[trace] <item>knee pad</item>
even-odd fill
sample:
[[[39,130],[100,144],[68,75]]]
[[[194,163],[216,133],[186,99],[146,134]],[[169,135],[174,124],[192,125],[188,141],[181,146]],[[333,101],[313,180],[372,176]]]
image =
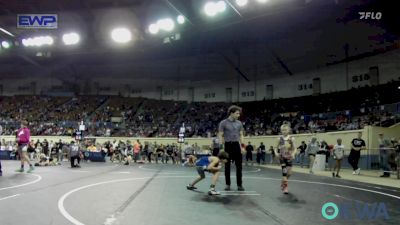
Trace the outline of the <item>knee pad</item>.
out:
[[[283,176],[287,176],[288,170],[286,167],[283,167],[282,170],[282,174]]]

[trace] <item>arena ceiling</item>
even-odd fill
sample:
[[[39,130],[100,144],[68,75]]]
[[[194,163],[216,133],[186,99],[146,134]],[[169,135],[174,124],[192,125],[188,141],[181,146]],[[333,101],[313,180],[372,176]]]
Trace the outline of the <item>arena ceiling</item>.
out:
[[[0,26],[14,34],[13,40],[17,41],[26,36],[45,33],[56,36],[72,29],[79,31],[84,38],[78,47],[69,49],[57,46],[40,50],[27,49],[20,46],[0,54],[0,77],[48,76],[103,77],[125,77],[157,79],[206,80],[231,78],[238,75],[234,71],[235,67],[250,80],[286,74],[290,76],[303,71],[323,67],[346,59],[345,46],[349,46],[347,56],[356,56],[389,46],[398,41],[400,17],[393,6],[394,1],[332,0],[272,0],[268,7],[250,7],[245,10],[231,10],[225,15],[213,20],[208,19],[200,13],[205,1],[199,0],[118,0],[114,1],[102,0],[26,0],[24,1],[0,1]],[[181,34],[181,39],[164,44],[163,40],[166,36],[152,36],[147,31],[147,26],[156,19],[165,16],[176,16],[178,10],[188,18],[188,22],[175,33]],[[22,13],[57,13],[59,17],[59,29],[50,31],[36,30],[22,30],[16,28],[16,15]],[[108,30],[119,23],[125,23],[134,30],[135,40],[130,46],[120,48],[109,43]],[[381,20],[360,20],[358,11],[381,11],[383,15]],[[36,57],[38,51],[50,53],[51,57]],[[0,39],[10,39],[10,36],[0,32]]]

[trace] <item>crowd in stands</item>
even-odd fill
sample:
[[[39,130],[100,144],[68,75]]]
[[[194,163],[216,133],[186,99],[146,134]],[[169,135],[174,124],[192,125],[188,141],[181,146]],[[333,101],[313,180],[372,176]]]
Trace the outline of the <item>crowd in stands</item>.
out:
[[[175,136],[179,127],[176,123],[179,118],[184,112],[188,104],[185,102],[169,101],[148,100],[144,101],[140,110],[135,118],[131,118],[127,123],[132,127],[141,127],[145,132],[141,135],[150,136],[155,136],[155,134],[160,137],[170,137]]]
[[[219,121],[226,117],[226,111],[230,103],[183,102],[167,100],[154,100],[142,98],[132,98],[112,96],[85,96],[69,97],[29,96],[15,96],[11,97],[0,97],[0,123],[3,135],[14,135],[21,118],[28,119],[32,135],[48,135],[71,136],[76,130],[82,120],[86,126],[86,135],[93,136],[160,137],[177,137],[180,127],[185,123],[186,131],[186,137],[212,137],[217,131]],[[285,121],[290,122],[294,133],[321,132],[360,129],[367,125],[379,125],[388,126],[399,121],[400,97],[399,82],[391,82],[383,85],[359,88],[346,91],[311,96],[238,103],[243,109],[242,121],[244,125],[246,135],[258,136],[278,134],[280,125]]]
[[[105,158],[109,161],[128,165],[132,163],[158,163],[167,164],[170,162],[173,164],[180,164],[186,161],[188,155],[203,154],[209,154],[210,151],[202,149],[195,143],[191,145],[187,143],[178,146],[176,142],[168,144],[160,144],[156,142],[151,143],[146,141],[142,143],[138,140],[128,140],[124,141],[120,140],[107,141],[102,144],[98,143],[94,138],[79,141],[66,142],[61,140],[57,141],[49,141],[46,139],[32,139],[28,148],[30,159],[34,161],[36,166],[51,166],[60,165],[60,162],[70,160],[71,156],[71,150],[74,146],[78,146],[79,156],[82,160],[91,161],[88,152],[101,153],[101,158]],[[0,151],[10,151],[10,159],[18,159],[18,153],[15,141],[6,141],[3,138],[0,143]]]
[[[227,110],[230,105],[229,103],[208,103],[200,102],[198,103],[193,103],[189,108],[187,112],[183,117],[182,122],[184,122],[187,130],[188,137],[196,136],[205,137],[209,137],[217,131],[219,122],[227,116]]]
[[[244,115],[243,121],[245,124],[246,132],[255,135],[261,135],[278,134],[279,128],[283,121],[290,121],[294,133],[320,132],[361,129],[366,125],[389,125],[399,120],[399,104],[394,104],[391,112],[382,105],[400,102],[400,91],[398,88],[400,82],[392,82],[384,85],[354,89],[347,91],[326,94],[285,99],[280,99],[258,102],[243,103]],[[398,113],[392,113],[393,111]]]

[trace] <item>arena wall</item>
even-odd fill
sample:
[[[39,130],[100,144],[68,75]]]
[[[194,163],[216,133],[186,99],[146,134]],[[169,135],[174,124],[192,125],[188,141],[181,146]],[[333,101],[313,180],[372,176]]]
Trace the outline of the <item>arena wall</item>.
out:
[[[378,154],[378,133],[384,133],[387,138],[395,137],[398,138],[400,134],[400,124],[398,124],[389,128],[368,126],[361,130],[341,131],[337,132],[319,133],[315,134],[319,141],[324,140],[329,144],[335,145],[337,139],[341,138],[346,148],[346,155],[349,154],[351,145],[350,144],[353,138],[357,137],[358,132],[362,132],[363,138],[366,142],[367,148],[370,149],[361,153],[364,155],[369,154]],[[143,144],[145,141],[152,142],[156,142],[159,144],[171,144],[177,142],[177,138],[147,138],[125,137],[95,137],[98,143],[103,143],[107,141],[120,140],[124,141],[129,140],[133,141],[139,139]],[[252,145],[259,146],[262,141],[268,150],[270,145],[276,148],[278,136],[246,136],[245,139],[246,144],[250,141]],[[69,142],[73,140],[71,137],[61,136],[32,136],[33,140],[45,140],[57,142],[56,141],[60,140]],[[190,144],[196,143],[203,148],[205,148],[211,144],[211,138],[186,138],[186,141]],[[294,134],[296,147],[300,145],[302,141],[306,141],[307,144],[313,134]],[[2,136],[1,138],[7,140],[15,140],[15,136]]]
[[[346,148],[345,151],[345,158],[342,166],[345,168],[350,168],[347,158],[349,154],[351,140],[356,137],[358,132],[363,132],[363,138],[366,142],[367,150],[362,151],[359,164],[360,168],[365,169],[379,169],[378,133],[384,133],[387,138],[395,137],[398,138],[400,133],[400,124],[389,128],[375,127],[367,127],[362,130],[347,131],[335,132],[316,134],[318,139],[327,141],[328,144],[335,144],[338,137],[341,138]],[[132,138],[122,137],[95,137],[98,143],[102,143],[109,140],[122,140],[124,141],[129,140],[133,141],[138,139],[143,143],[147,141],[150,142],[156,142],[159,144],[167,144],[176,143],[177,139],[175,138],[138,138],[130,137]],[[271,162],[271,156],[268,150],[270,145],[276,147],[277,140],[277,136],[261,136],[259,137],[245,137],[246,144],[249,140],[256,149],[262,141],[265,144],[267,152],[266,158],[266,162]],[[197,143],[203,150],[207,149],[211,142],[211,138],[187,138],[186,141],[190,144]],[[34,136],[33,140],[39,139],[41,140],[45,139],[56,142],[60,139],[69,142],[73,140],[71,137],[45,136]],[[303,134],[299,135],[294,135],[296,142],[295,141],[296,147],[300,145],[301,141],[309,141],[312,135],[310,134]],[[2,158],[4,159],[8,157],[9,152],[1,152]],[[5,137],[1,137],[7,140],[13,140],[16,138],[12,136]],[[98,154],[97,158],[92,160],[96,160],[105,161]],[[329,165],[333,165],[333,160],[331,157]],[[308,158],[306,158],[304,164],[308,165]]]

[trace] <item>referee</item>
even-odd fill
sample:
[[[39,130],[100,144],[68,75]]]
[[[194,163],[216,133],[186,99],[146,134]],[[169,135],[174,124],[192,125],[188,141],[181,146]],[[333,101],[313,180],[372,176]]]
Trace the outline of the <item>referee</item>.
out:
[[[230,187],[231,183],[230,176],[230,166],[232,159],[235,163],[236,167],[236,171],[237,183],[238,191],[243,191],[245,190],[242,185],[242,154],[245,153],[243,141],[243,127],[242,123],[238,120],[240,116],[242,109],[237,106],[233,105],[229,107],[228,112],[229,117],[219,123],[219,138],[222,144],[224,144],[225,151],[229,154],[229,159],[225,166],[225,174],[226,186],[225,190],[227,191],[231,190]]]

